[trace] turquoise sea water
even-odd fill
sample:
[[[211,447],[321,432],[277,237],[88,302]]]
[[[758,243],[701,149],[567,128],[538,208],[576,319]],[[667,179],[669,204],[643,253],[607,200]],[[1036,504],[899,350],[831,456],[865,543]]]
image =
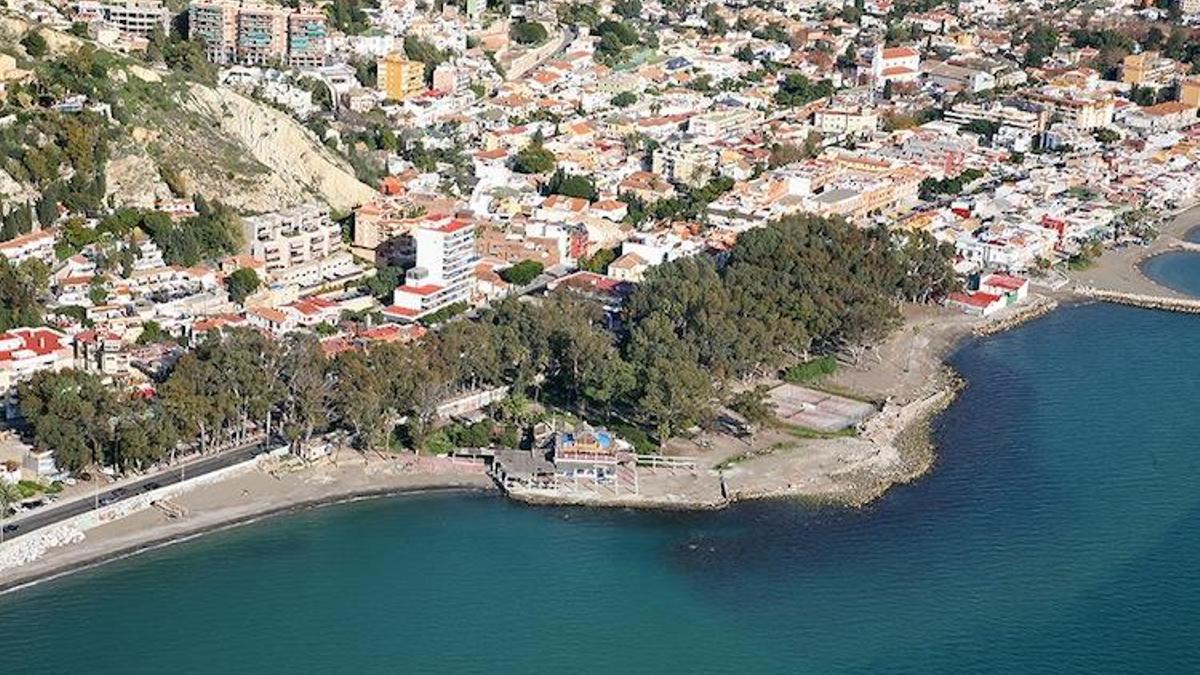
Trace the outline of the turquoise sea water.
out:
[[[1170,251],[1150,258],[1142,264],[1142,270],[1150,278],[1158,283],[1180,292],[1195,296],[1200,298],[1200,253],[1189,251]]]
[[[1200,253],[1189,251],[1171,251],[1150,258],[1142,264],[1142,271],[1150,278],[1158,283],[1174,290],[1200,298]],[[1186,233],[1183,238],[1188,241],[1200,243],[1200,226]]]
[[[933,473],[860,511],[771,503],[747,504],[716,514],[670,514],[531,508],[480,495],[426,495],[356,503],[280,517],[164,549],[0,597],[0,673],[264,672],[735,673],[1200,672],[1200,318],[1088,304],[1063,310],[1012,332],[965,345],[953,361],[972,384],[935,426],[943,450]]]

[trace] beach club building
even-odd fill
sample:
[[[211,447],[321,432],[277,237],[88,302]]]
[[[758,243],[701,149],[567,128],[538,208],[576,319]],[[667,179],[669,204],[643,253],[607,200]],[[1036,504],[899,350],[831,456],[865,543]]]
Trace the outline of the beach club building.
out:
[[[1029,280],[1024,278],[1006,274],[990,274],[981,280],[979,291],[1004,298],[1006,306],[1016,304],[1026,299],[1028,295],[1029,285]]]
[[[559,469],[559,475],[570,478],[584,477],[599,482],[608,482],[614,479],[618,465],[622,462],[631,459],[628,452],[621,452],[614,435],[603,429],[595,429],[585,424],[571,431],[562,431],[555,434],[552,461]]]
[[[1003,297],[988,293],[978,292],[965,293],[961,292],[955,292],[948,295],[946,302],[947,306],[957,308],[970,315],[987,317],[997,312],[1007,306]]]

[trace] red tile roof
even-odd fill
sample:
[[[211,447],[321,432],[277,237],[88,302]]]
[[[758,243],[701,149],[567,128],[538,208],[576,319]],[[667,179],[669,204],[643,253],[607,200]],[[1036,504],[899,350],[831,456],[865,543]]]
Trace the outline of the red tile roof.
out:
[[[0,351],[0,362],[14,360],[14,354],[19,351],[27,350],[38,356],[45,356],[65,348],[62,342],[63,335],[52,330],[44,328],[15,328],[0,334],[0,342],[19,340],[20,344],[16,349]]]
[[[948,298],[950,301],[981,308],[985,308],[998,301],[1001,300],[1000,296],[984,293],[975,293],[969,294],[958,292],[949,294]]]
[[[420,296],[426,296],[431,295],[443,289],[443,286],[432,284],[424,285],[403,285],[396,288],[397,291]]]
[[[884,59],[891,59],[908,58],[916,56],[919,56],[919,52],[909,47],[896,47],[884,49],[882,55]]]
[[[450,223],[437,228],[438,231],[445,233],[453,233],[471,226],[472,222],[467,220],[455,219],[450,222]]]
[[[992,274],[984,280],[984,285],[991,286],[1012,290],[1018,290],[1023,287],[1028,283],[1026,279],[1004,274]]]
[[[404,317],[415,317],[419,315],[419,311],[406,308],[395,305],[382,309],[382,313],[386,315],[392,315]]]

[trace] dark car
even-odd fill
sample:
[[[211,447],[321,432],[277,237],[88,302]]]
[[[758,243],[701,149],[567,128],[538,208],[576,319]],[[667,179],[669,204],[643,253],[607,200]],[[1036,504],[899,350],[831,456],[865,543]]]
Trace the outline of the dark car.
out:
[[[99,498],[99,505],[109,505],[126,497],[130,493],[124,488],[118,488]]]
[[[145,484],[142,488],[142,492],[149,492],[160,488],[161,484],[157,482],[152,481]]]
[[[10,534],[16,532],[20,529],[20,524],[9,524],[3,526],[2,530],[4,534]]]

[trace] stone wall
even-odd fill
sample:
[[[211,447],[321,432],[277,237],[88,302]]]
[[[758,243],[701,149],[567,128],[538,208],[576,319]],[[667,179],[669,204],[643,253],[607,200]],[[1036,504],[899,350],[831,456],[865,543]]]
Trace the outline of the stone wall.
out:
[[[0,576],[6,571],[39,559],[51,548],[83,542],[88,531],[152,507],[153,503],[162,500],[168,500],[203,486],[215,483],[256,470],[259,461],[257,457],[250,460],[137,495],[110,505],[95,509],[9,540],[0,545]]]

